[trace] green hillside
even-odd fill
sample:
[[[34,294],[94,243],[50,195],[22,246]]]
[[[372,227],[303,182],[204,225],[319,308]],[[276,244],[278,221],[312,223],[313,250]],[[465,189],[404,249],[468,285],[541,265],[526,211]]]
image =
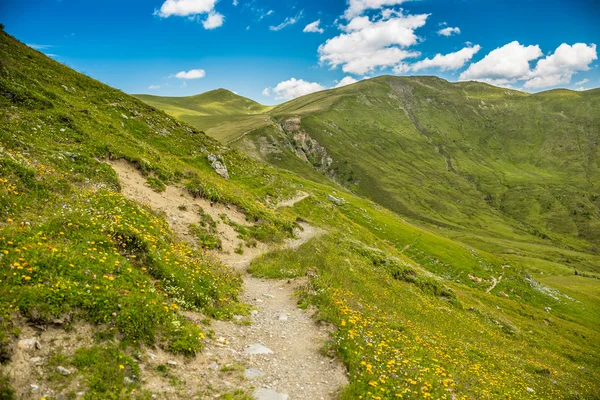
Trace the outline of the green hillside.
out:
[[[168,114],[193,125],[202,131],[207,133],[213,137],[219,137],[227,142],[244,133],[266,125],[264,113],[271,108],[238,95],[225,89],[219,89],[194,96],[184,97],[164,97],[148,95],[134,95],[134,96],[156,108],[164,111]]]
[[[600,170],[598,164],[600,115],[594,111],[600,109],[600,89],[581,92],[556,90],[533,95],[474,82],[450,83],[435,77],[385,77],[372,79],[342,88],[315,93],[278,106],[269,112],[270,123],[231,141],[240,131],[206,131],[215,138],[227,142],[253,156],[320,182],[327,178],[404,216],[481,249],[537,266],[538,260],[562,265],[567,272],[598,273],[600,234]],[[206,119],[203,128],[211,123]]]
[[[239,300],[246,271],[234,271],[222,261],[234,255],[223,251],[219,228],[236,233],[236,254],[267,249],[248,266],[254,277],[301,283],[299,306],[317,311],[314,318],[331,324],[330,338],[321,353],[341,360],[348,372],[348,386],[340,389],[340,399],[444,398],[470,399],[595,399],[600,378],[600,307],[598,254],[594,253],[597,198],[585,200],[597,187],[594,146],[582,144],[581,128],[587,133],[599,125],[592,112],[595,93],[538,95],[547,114],[540,114],[536,146],[548,154],[537,159],[528,139],[516,144],[493,136],[482,140],[479,116],[499,115],[491,124],[521,140],[518,117],[500,126],[500,115],[514,115],[503,88],[431,80],[382,78],[302,98],[260,115],[265,124],[240,138],[223,128],[248,155],[220,143],[195,128],[139,100],[77,73],[0,31],[0,398],[248,398],[254,384],[242,376],[247,364],[218,364],[201,370],[216,379],[191,386],[189,371],[213,359],[202,348],[230,346],[220,338],[219,327],[230,323],[235,333],[252,323],[250,307]],[[224,213],[214,219],[203,210],[176,209],[197,216],[203,222],[189,227],[194,236],[183,237],[173,227],[182,222],[143,199],[125,197],[126,184],[113,168],[118,160],[143,176],[141,186],[162,193],[182,193]],[[554,189],[577,203],[560,224],[539,228],[549,216],[538,211],[552,193],[558,210],[563,200]],[[63,338],[24,350],[27,337],[43,338],[47,331],[74,337],[77,346],[63,346]],[[285,248],[286,240],[300,235],[304,223],[322,233],[293,248]],[[549,140],[548,135],[558,136],[561,110],[573,136]],[[444,96],[435,96],[440,87],[456,91],[456,105]],[[214,158],[228,168],[229,180],[215,173]],[[281,208],[278,202],[296,197],[300,190],[308,195]],[[526,208],[518,193],[536,200],[532,210]],[[152,353],[164,354],[164,363],[152,366]],[[224,212],[242,213],[244,220],[232,221]],[[578,234],[557,227],[572,221]],[[469,117],[456,117],[460,103]],[[253,159],[261,156],[281,169]],[[439,126],[424,119],[436,115]],[[589,150],[583,163],[579,149]],[[525,101],[535,97],[513,93]]]

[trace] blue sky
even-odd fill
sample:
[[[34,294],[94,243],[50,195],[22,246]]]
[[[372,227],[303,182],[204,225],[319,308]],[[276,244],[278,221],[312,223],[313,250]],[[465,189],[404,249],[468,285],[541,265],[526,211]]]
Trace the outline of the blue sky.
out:
[[[1,0],[0,21],[13,36],[77,70],[127,92],[177,96],[190,95],[221,87],[226,88],[265,104],[273,104],[310,92],[382,74],[413,75],[436,75],[449,80],[477,80],[528,91],[537,91],[560,87],[586,89],[600,87],[600,71],[596,45],[600,43],[600,2],[596,0],[326,0],[108,0],[98,1],[66,0]]]

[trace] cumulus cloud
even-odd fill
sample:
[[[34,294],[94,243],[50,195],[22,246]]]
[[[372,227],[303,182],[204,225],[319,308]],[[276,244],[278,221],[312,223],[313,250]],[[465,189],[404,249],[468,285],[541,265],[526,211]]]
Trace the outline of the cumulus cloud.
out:
[[[581,43],[570,45],[563,43],[552,54],[542,58],[543,54],[538,45],[524,46],[515,41],[493,50],[480,61],[472,64],[460,76],[460,80],[477,80],[501,86],[522,82],[525,89],[538,89],[570,83],[572,77],[576,72],[589,70],[591,62],[598,59],[595,44],[588,45]],[[530,62],[538,60],[535,68],[531,69]]]
[[[448,37],[453,35],[454,34],[459,34],[461,33],[460,28],[456,27],[448,27],[438,30],[438,34],[441,35]]]
[[[344,72],[359,74],[365,74],[377,68],[384,68],[396,65],[407,58],[420,56],[419,52],[405,50],[418,42],[418,38],[414,31],[425,24],[429,14],[411,15],[403,15],[391,14],[389,18],[382,16],[379,20],[372,21],[368,16],[355,17],[344,26],[339,27],[345,32],[330,39],[320,46],[318,50],[320,62],[334,68],[341,65]]]
[[[564,43],[556,49],[554,53],[538,61],[536,67],[531,73],[531,79],[526,81],[523,87],[533,89],[555,86],[561,84],[566,84],[570,83],[572,77],[576,72],[589,70],[589,66],[593,61],[598,60],[595,43],[589,46],[583,43],[577,43],[572,46]]]
[[[530,70],[529,62],[536,59],[544,55],[538,45],[526,46],[521,45],[518,41],[514,41],[501,47],[494,49],[481,60],[470,65],[467,70],[460,75],[460,80],[477,80],[482,79],[515,80],[527,75]]]
[[[358,80],[350,76],[346,76],[335,85],[335,88],[337,88],[345,86],[358,82]]]
[[[463,67],[482,47],[478,45],[466,47],[456,52],[445,54],[447,55],[437,54],[432,58],[427,58],[411,65],[405,64],[400,64],[394,68],[394,72],[398,73],[402,73],[410,71],[419,71],[423,69],[436,68],[440,69],[442,71],[457,70]]]
[[[217,12],[213,12],[209,13],[207,18],[203,21],[202,22],[204,28],[208,30],[214,29],[223,25],[224,16],[221,14]]]
[[[158,10],[155,10],[154,14],[162,18],[166,18],[172,16],[187,17],[195,19],[206,14],[207,18],[201,21],[205,29],[214,29],[222,25],[224,19],[223,15],[215,11],[215,5],[218,0],[166,0]]]
[[[174,75],[175,78],[188,80],[204,78],[206,74],[204,69],[193,69],[192,70],[186,71],[181,71]]]
[[[274,95],[276,100],[289,100],[322,90],[327,89],[318,83],[305,81],[301,79],[292,78],[286,81],[282,81],[273,88],[267,88],[263,90],[262,95],[267,96]]]
[[[324,31],[323,29],[319,27],[320,23],[320,20],[317,20],[305,26],[305,27],[303,30],[303,32],[308,33],[323,33]]]
[[[283,22],[278,25],[274,26],[270,26],[269,29],[272,31],[278,31],[290,25],[292,25],[298,22],[302,17],[302,12],[299,13],[299,14],[294,17],[287,17]],[[266,14],[269,15],[271,14]]]
[[[403,3],[408,0],[348,0],[348,7],[344,13],[344,17],[349,20],[357,16],[361,15],[366,11],[372,9],[379,9],[383,7],[390,7],[398,5]]]

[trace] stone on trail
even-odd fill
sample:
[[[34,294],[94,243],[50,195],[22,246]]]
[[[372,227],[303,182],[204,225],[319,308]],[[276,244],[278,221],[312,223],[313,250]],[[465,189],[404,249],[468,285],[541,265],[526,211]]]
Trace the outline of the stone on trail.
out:
[[[72,372],[72,371],[64,367],[60,366],[59,365],[56,369],[58,373],[59,373],[64,376],[70,375]]]
[[[288,400],[289,395],[285,394],[279,393],[274,390],[270,389],[260,388],[262,389],[257,389],[253,394],[254,397],[258,400]]]
[[[17,344],[18,348],[23,350],[28,351],[36,349],[41,349],[41,345],[40,344],[36,338],[27,338],[29,339],[24,339],[20,340]]]
[[[261,370],[253,368],[249,368],[244,371],[244,377],[247,379],[251,379],[264,376],[264,374]]]
[[[251,344],[253,345],[249,345],[247,349],[245,350],[246,354],[254,355],[269,354],[273,354],[273,351],[265,346],[261,344]]]
[[[211,362],[208,366],[209,369],[216,370],[218,369],[218,365],[217,362],[213,362],[215,361]]]
[[[287,321],[288,319],[288,318],[287,314],[283,313],[281,313],[280,315],[279,313],[278,320],[281,321]]]

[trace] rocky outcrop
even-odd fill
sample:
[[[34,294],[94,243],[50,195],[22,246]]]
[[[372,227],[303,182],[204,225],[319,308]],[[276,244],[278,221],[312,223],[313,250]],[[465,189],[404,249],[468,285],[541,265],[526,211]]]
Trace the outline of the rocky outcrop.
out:
[[[208,155],[208,159],[211,164],[211,166],[218,175],[226,179],[230,178],[227,167],[226,166],[224,162],[224,160],[220,155],[218,156],[213,154],[209,154],[211,155]]]
[[[314,168],[324,173],[331,178],[335,178],[335,174],[332,166],[333,160],[322,145],[301,128],[301,120],[298,116],[284,121],[281,126],[291,145],[297,156],[302,159],[311,163]]]

